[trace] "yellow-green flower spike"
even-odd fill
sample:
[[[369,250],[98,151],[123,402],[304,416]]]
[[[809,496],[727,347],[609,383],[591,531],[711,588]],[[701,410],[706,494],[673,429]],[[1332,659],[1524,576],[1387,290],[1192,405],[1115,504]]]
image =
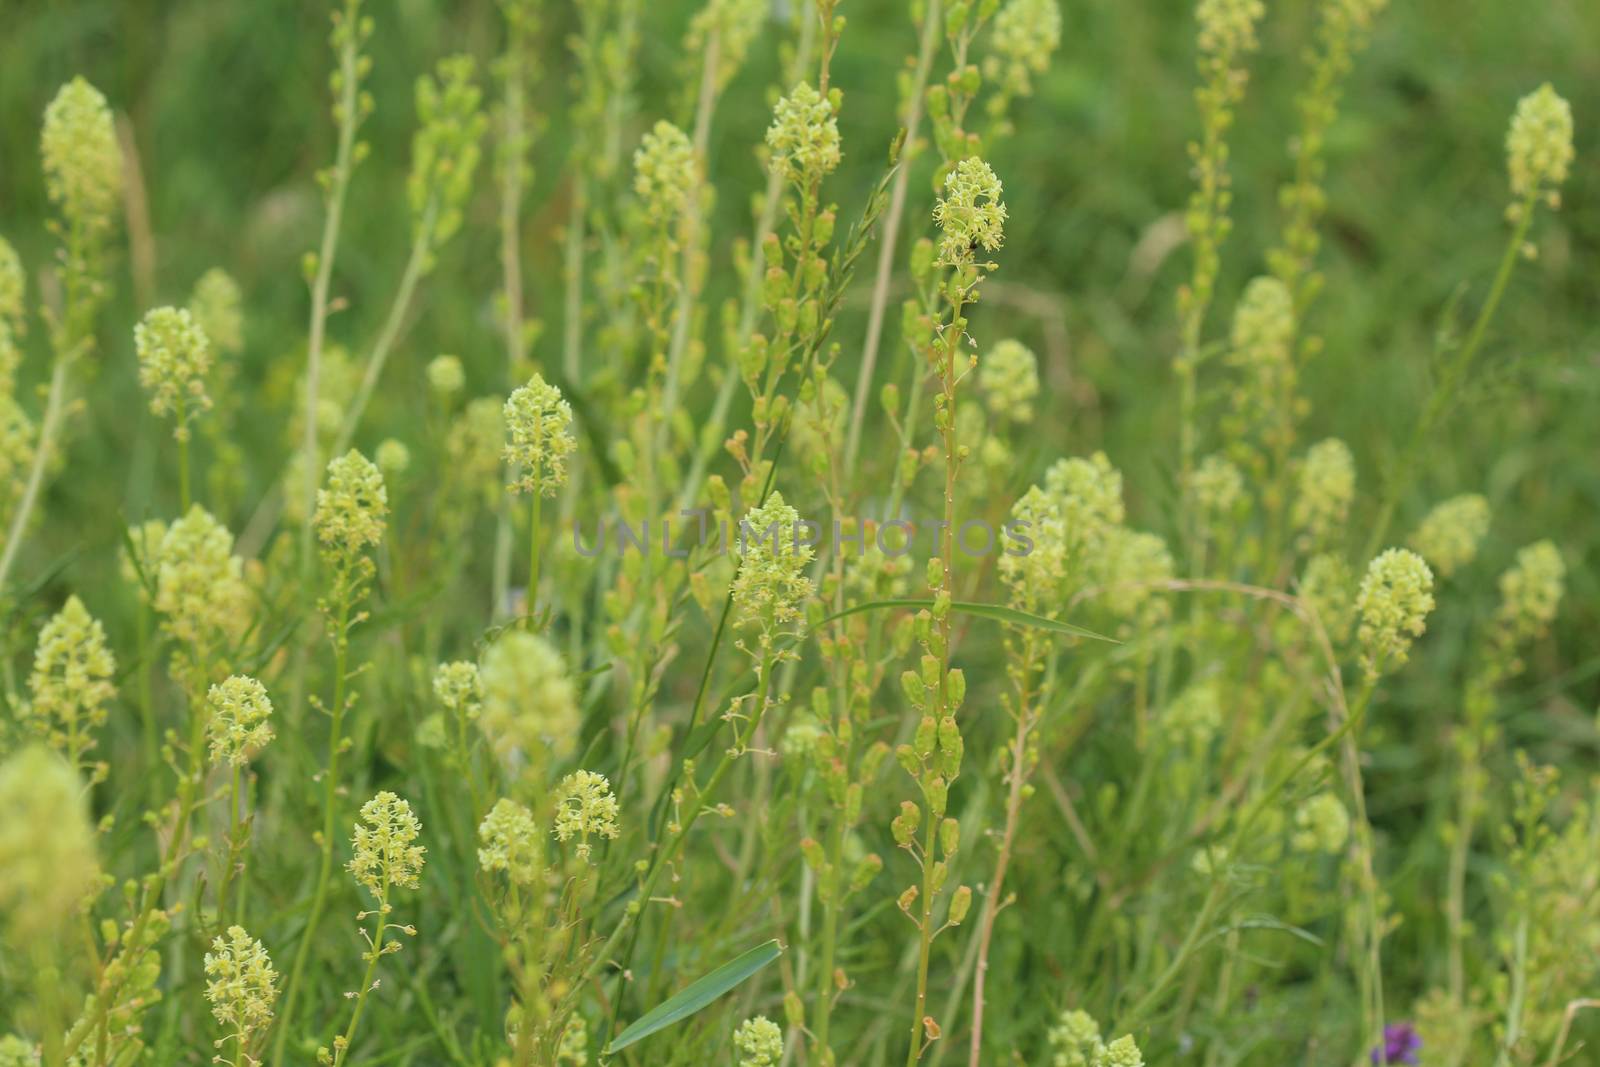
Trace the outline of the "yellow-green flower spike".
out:
[[[95,832],[90,821],[85,789],[71,766],[49,748],[30,744],[0,762],[0,920],[15,946],[33,945],[66,936],[79,915],[79,907],[100,876],[95,855]]]
[[[1002,184],[989,165],[978,157],[970,157],[960,161],[945,178],[945,192],[935,205],[934,219],[942,231],[938,261],[943,265],[960,267],[974,265],[978,251],[993,252],[1002,245],[1007,212],[1002,199]]]
[[[151,413],[161,416],[177,415],[175,435],[181,439],[188,435],[187,422],[212,405],[206,390],[206,377],[212,365],[211,341],[188,309],[162,307],[151,310],[135,328],[134,336],[139,368],[139,382],[148,394]]]
[[[382,791],[366,802],[360,810],[361,822],[356,825],[352,842],[353,856],[347,868],[357,882],[379,899],[383,899],[386,887],[418,888],[426,850],[415,843],[420,834],[421,827],[408,802],[391,792]]]
[[[1487,500],[1479,494],[1463,494],[1436,505],[1426,516],[1410,540],[1411,546],[1421,554],[1438,574],[1447,578],[1473,560],[1490,524],[1490,510]]]
[[[784,1047],[783,1033],[778,1025],[764,1016],[757,1016],[743,1021],[735,1031],[733,1042],[739,1057],[738,1067],[775,1067],[783,1059]]]
[[[537,493],[547,497],[552,496],[567,479],[566,460],[577,446],[571,431],[572,411],[559,389],[535,373],[527,385],[515,390],[505,404],[504,417],[507,436],[504,458],[517,469],[517,479],[510,487],[514,492]]]
[[[214,765],[241,766],[253,755],[272,741],[275,735],[271,723],[272,703],[265,688],[260,681],[244,675],[234,675],[211,687],[207,697],[209,715],[207,730],[210,740],[210,756]]]
[[[318,490],[313,523],[319,540],[328,554],[347,558],[356,556],[380,543],[384,535],[388,510],[387,493],[381,471],[357,450],[352,450],[328,463],[324,487]]]
[[[1427,617],[1434,607],[1432,572],[1422,557],[1407,549],[1391,548],[1383,552],[1371,562],[1357,592],[1356,610],[1359,621],[1357,634],[1363,669],[1372,680],[1404,664],[1414,640],[1425,631]]]
[[[558,787],[554,834],[562,842],[577,838],[575,853],[578,858],[587,861],[592,855],[591,836],[614,839],[620,834],[617,823],[619,806],[606,777],[586,770],[581,770],[567,776]]]
[[[118,209],[123,177],[121,152],[115,134],[111,110],[105,96],[80,76],[63,86],[46,108],[41,139],[41,152],[49,196],[70,223],[92,231],[108,228]]]
[[[92,617],[77,596],[71,596],[62,608],[40,631],[29,681],[31,698],[21,709],[22,721],[78,766],[95,741],[94,731],[106,722],[106,703],[117,694],[113,679],[117,667],[101,623]]]
[[[1574,125],[1570,106],[1548,82],[1519,101],[1508,132],[1506,146],[1511,190],[1515,200],[1520,201],[1532,197],[1556,194],[1567,177],[1574,158],[1573,135]]]
[[[213,1016],[231,1037],[235,1035],[244,1040],[268,1027],[273,1017],[272,1010],[277,997],[277,973],[265,948],[242,927],[235,925],[228,928],[225,934],[216,936],[204,958],[206,981],[205,997],[212,1007]]]
[[[818,181],[836,169],[841,160],[840,138],[833,97],[820,95],[810,84],[801,81],[776,106],[772,123],[766,134],[766,145],[771,150],[770,165],[786,179],[804,186]]]

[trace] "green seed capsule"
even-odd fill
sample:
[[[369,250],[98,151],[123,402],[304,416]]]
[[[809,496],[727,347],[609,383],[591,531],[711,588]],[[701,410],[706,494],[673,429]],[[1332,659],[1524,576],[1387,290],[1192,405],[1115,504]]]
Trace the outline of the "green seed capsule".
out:
[[[970,909],[972,895],[970,887],[963,885],[958,887],[953,895],[949,911],[949,923],[954,924],[959,924],[964,920]]]

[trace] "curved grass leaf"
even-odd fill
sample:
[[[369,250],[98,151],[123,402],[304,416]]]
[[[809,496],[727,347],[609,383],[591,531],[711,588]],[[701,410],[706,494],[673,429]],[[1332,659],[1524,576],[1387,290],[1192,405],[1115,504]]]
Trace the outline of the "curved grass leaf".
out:
[[[754,948],[697,980],[638,1019],[607,1045],[605,1052],[610,1055],[698,1012],[778,958],[784,950],[778,940],[774,939]]]
[[[977,602],[952,601],[952,610],[977,617],[1018,626],[1031,627],[1063,635],[1116,643],[1115,639],[1076,625],[1036,615],[1000,605]],[[823,618],[821,625],[851,615],[871,610],[904,608],[919,609],[932,607],[933,600],[928,598],[901,598],[859,604]]]

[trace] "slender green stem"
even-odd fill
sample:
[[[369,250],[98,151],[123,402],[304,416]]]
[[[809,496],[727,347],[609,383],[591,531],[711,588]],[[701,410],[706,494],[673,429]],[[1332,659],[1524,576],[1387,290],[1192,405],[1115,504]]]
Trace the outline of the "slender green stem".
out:
[[[350,1045],[354,1038],[373,984],[378,962],[383,954],[383,946],[387,928],[389,880],[384,876],[378,906],[375,912],[374,933],[367,958],[367,966],[361,986],[355,996],[355,1003],[351,1019],[341,1038],[335,1042],[334,1057],[334,1067],[339,1067],[344,1063]]]
[[[1029,769],[1027,765],[1029,736],[1037,716],[1032,706],[1031,688],[1036,650],[1035,633],[1031,630],[1021,637],[1023,644],[1022,662],[1019,674],[1016,731],[1013,736],[1005,823],[993,873],[988,886],[980,924],[972,1006],[972,1030],[969,1049],[969,1067],[980,1067],[985,1003],[984,997],[989,955],[995,923],[1004,899],[1002,894],[1022,806]]]
[[[273,1061],[275,1067],[282,1066],[301,990],[302,979],[325,907],[332,874],[338,797],[339,764],[342,751],[342,730],[345,702],[349,604],[347,599],[339,605],[334,635],[334,701],[330,709],[331,719],[328,764],[324,777],[323,818],[320,845],[321,852],[317,879],[306,924],[299,941],[283,996],[283,1007],[274,1044]]]
[[[217,918],[219,925],[226,921],[229,893],[235,870],[241,851],[239,839],[240,827],[239,813],[240,801],[241,767],[234,764],[231,768],[228,815],[229,825],[225,863],[218,882],[217,903]]]
[[[867,330],[863,345],[862,358],[852,404],[844,461],[846,469],[852,469],[858,454],[864,417],[880,349],[900,228],[905,208],[911,167],[902,164],[895,176],[888,210],[881,233],[879,254],[869,308]],[[914,144],[921,123],[927,84],[943,26],[940,0],[926,0],[926,8],[921,29],[915,74],[908,98],[904,123],[906,151]]]
[[[438,209],[437,198],[432,198],[426,204],[416,230],[407,262],[384,324],[369,354],[363,378],[348,408],[331,453],[337,455],[349,447],[389,357],[402,331],[418,285],[427,272]]]
[[[327,211],[312,285],[301,446],[305,456],[306,472],[303,493],[303,519],[300,537],[302,576],[309,577],[312,559],[312,518],[320,470],[317,435],[321,364],[330,298],[331,280],[338,246],[346,195],[354,165],[355,138],[360,119],[359,82],[359,53],[358,0],[347,0],[344,10],[345,34],[339,50],[340,92],[338,109],[339,127],[335,159],[328,184]]]
[[[1496,1053],[1495,1067],[1509,1067],[1517,1045],[1521,1041],[1525,998],[1527,990],[1527,965],[1529,930],[1530,924],[1528,915],[1524,913],[1518,920],[1513,936],[1511,968],[1511,985],[1504,1026],[1504,1034]]]
[[[964,293],[958,292],[952,301],[949,334],[937,341],[942,394],[945,401],[942,443],[944,454],[943,535],[940,539],[942,589],[949,590],[954,585],[955,485],[959,462],[955,437],[956,386],[955,358],[965,334],[963,317]],[[934,858],[943,811],[936,811],[930,802],[926,816],[925,838],[920,859],[923,875],[920,893],[920,915],[915,1007],[910,1026],[906,1065],[914,1067],[925,1049],[923,1041],[932,942],[936,932],[933,922],[936,862]],[[952,622],[949,610],[936,620],[940,637],[940,659],[935,711],[938,716],[953,714],[950,697]]]
[[[524,167],[525,113],[525,57],[527,50],[527,26],[523,17],[508,18],[508,39],[504,57],[504,96],[500,194],[500,227],[507,385],[512,383],[526,355],[526,332],[523,299],[520,210],[527,180]],[[498,617],[505,609],[509,582],[513,523],[509,496],[502,494],[497,516],[495,551],[492,574],[491,617]]]
[[[3,551],[0,551],[0,591],[4,587],[25,536],[64,417],[67,374],[70,355],[58,353],[55,359],[42,424],[24,490],[14,513]]]
[[[541,519],[543,492],[540,487],[535,486],[532,493],[529,540],[530,566],[526,602],[527,614],[531,620],[537,613],[537,597],[540,577],[541,561]]]
[[[1421,453],[1438,421],[1454,400],[1456,392],[1472,365],[1507,289],[1511,275],[1525,243],[1537,201],[1537,192],[1532,192],[1522,202],[1513,231],[1506,245],[1488,295],[1467,337],[1439,378],[1420,416],[1415,422],[1407,444],[1390,471],[1378,516],[1374,522],[1363,555],[1369,559],[1377,552],[1389,530],[1399,501],[1415,475]]]

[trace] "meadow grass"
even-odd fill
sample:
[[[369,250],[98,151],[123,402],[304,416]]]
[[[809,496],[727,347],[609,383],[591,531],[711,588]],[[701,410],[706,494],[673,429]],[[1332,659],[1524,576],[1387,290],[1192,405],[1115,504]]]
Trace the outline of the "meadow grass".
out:
[[[1595,12],[1575,1],[1472,12],[1445,3],[971,0],[423,5],[401,10],[346,0],[315,7],[14,5],[0,90],[0,664],[0,1064],[898,1064],[1550,1064],[1585,1061],[1600,945],[1593,572],[1596,195],[1587,117],[1600,111]]]

